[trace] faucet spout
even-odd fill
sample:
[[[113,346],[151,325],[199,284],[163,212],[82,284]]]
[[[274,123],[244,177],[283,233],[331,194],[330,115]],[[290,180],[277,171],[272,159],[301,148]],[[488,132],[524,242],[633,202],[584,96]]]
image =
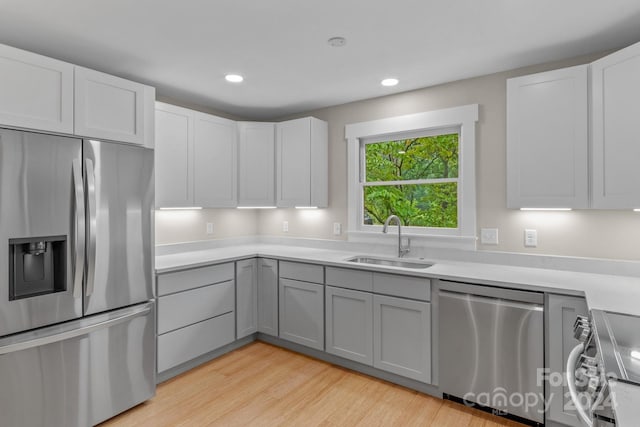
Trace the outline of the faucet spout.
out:
[[[401,229],[402,225],[401,221],[398,216],[394,215],[390,215],[385,221],[384,223],[382,232],[386,234],[388,231],[388,227],[392,220],[396,220],[395,221],[398,227],[398,257],[401,258],[410,251],[410,240],[405,248],[402,244]]]

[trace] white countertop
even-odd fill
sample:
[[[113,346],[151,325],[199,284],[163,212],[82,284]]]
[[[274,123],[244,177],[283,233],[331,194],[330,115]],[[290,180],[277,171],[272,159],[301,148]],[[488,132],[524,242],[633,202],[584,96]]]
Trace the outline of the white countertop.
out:
[[[636,315],[640,315],[640,278],[636,277],[600,274],[472,262],[446,261],[436,260],[431,268],[417,269],[356,264],[344,260],[357,255],[368,255],[363,253],[295,246],[255,243],[257,244],[238,245],[191,251],[156,256],[156,273],[161,274],[201,266],[257,256],[285,260],[314,263],[331,266],[404,274],[415,276],[461,281],[480,284],[571,295],[586,296],[588,308]]]

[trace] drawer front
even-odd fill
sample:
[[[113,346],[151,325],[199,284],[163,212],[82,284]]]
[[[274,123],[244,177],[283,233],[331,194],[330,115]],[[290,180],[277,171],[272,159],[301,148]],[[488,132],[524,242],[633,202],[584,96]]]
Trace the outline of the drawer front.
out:
[[[226,263],[217,265],[191,269],[183,271],[161,274],[157,276],[158,295],[160,296],[204,286],[216,283],[232,280],[234,279],[234,263]]]
[[[235,300],[234,291],[234,281],[229,281],[161,297],[158,299],[158,335],[167,332],[223,314],[234,311]]]
[[[309,282],[323,284],[324,282],[324,275],[323,266],[311,264],[291,262],[281,261],[279,264],[279,272],[281,278],[285,278]]]
[[[326,267],[326,283],[327,285],[368,292],[373,292],[373,273],[368,271],[346,269],[342,268]]]
[[[158,336],[158,372],[162,372],[176,366],[221,347],[234,341],[235,337],[235,317],[234,313],[228,313],[221,316]]]
[[[380,273],[374,273],[373,278],[373,290],[376,293],[425,301],[430,301],[431,291],[431,284],[430,279],[404,276]]]

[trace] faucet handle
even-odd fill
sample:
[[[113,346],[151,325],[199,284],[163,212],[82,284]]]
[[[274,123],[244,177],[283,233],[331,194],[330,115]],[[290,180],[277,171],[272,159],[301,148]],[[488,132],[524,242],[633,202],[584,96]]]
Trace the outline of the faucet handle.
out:
[[[407,242],[406,246],[403,247],[402,245],[400,248],[400,257],[404,256],[405,255],[410,252],[410,247],[411,239],[408,237],[407,236],[406,242]]]

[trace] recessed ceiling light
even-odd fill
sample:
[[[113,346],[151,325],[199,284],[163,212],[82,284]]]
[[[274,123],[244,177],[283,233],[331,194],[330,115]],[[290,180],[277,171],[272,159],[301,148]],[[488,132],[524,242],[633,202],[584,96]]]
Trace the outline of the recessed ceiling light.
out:
[[[394,86],[398,84],[399,82],[399,80],[395,78],[387,78],[383,80],[382,79],[381,84],[384,86]]]
[[[225,79],[229,82],[235,83],[239,83],[243,81],[244,80],[243,76],[235,74],[227,74],[226,76],[225,74]]]
[[[327,40],[328,44],[333,47],[343,47],[346,43],[346,39],[343,37],[333,37]]]

